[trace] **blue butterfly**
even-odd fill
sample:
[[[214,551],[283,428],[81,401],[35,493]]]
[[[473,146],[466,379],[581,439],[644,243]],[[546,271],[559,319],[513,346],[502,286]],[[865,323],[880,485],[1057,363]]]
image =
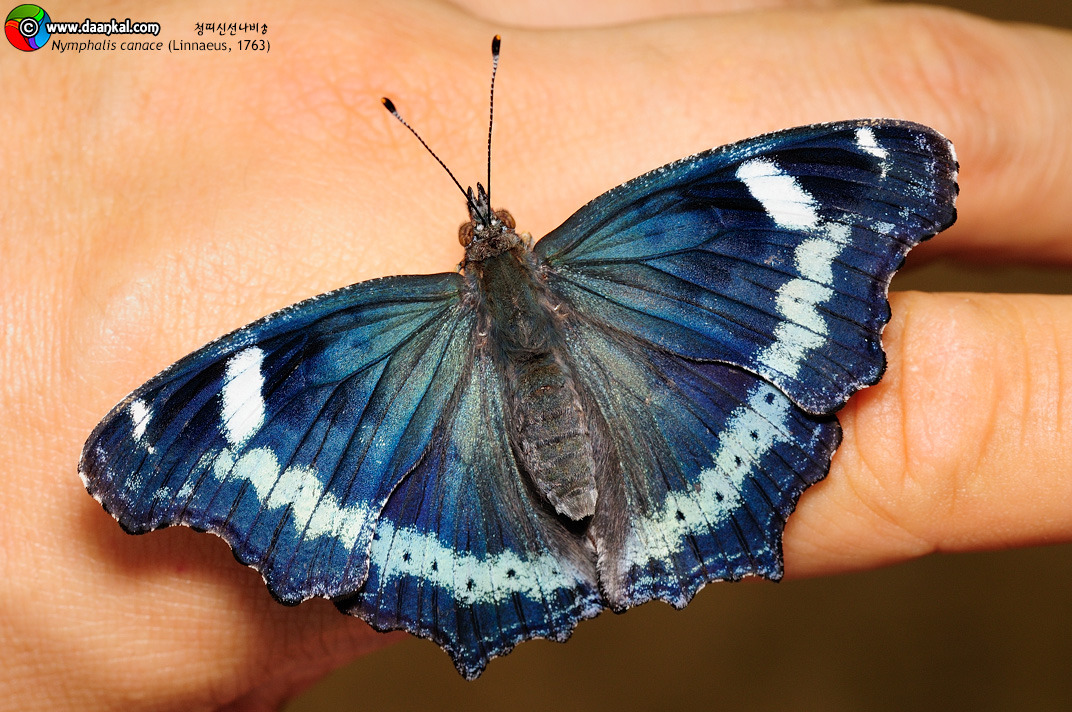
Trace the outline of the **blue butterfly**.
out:
[[[535,636],[564,641],[581,619],[659,599],[681,608],[709,581],[782,576],[781,535],[802,491],[825,476],[841,434],[834,414],[856,390],[879,381],[885,364],[879,336],[889,318],[888,283],[910,248],[954,223],[957,165],[951,142],[925,126],[895,120],[858,120],[787,129],[693,155],[636,178],[591,201],[533,246],[506,211],[494,211],[483,185],[467,193],[470,221],[460,228],[466,256],[459,273],[379,278],[318,296],[258,320],[194,352],[127,396],[94,430],[83,450],[79,471],[88,489],[130,534],[181,524],[221,535],[239,561],[260,570],[273,597],[288,605],[319,595],[380,630],[404,629],[440,644],[466,678],[478,677],[490,659]]]

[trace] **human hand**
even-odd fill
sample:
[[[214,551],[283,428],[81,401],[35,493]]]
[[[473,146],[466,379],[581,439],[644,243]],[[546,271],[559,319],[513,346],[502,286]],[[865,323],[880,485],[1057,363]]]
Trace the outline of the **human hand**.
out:
[[[389,640],[318,600],[290,610],[273,603],[256,573],[236,565],[221,541],[181,529],[128,538],[83,491],[74,470],[84,438],[112,404],[163,367],[211,338],[300,298],[377,275],[449,271],[462,255],[454,238],[464,207],[437,165],[381,110],[379,96],[389,95],[465,183],[483,176],[488,38],[502,30],[505,44],[496,109],[495,194],[526,230],[541,236],[599,192],[669,160],[764,131],[812,122],[866,116],[903,117],[933,126],[955,141],[962,164],[960,221],[918,254],[1069,264],[1070,144],[1065,132],[1072,47],[1066,32],[994,24],[921,8],[869,7],[841,11],[719,15],[646,23],[580,32],[507,31],[442,4],[314,8],[259,7],[274,47],[268,55],[84,53],[75,59],[47,49],[3,62],[5,85],[25,87],[2,111],[8,132],[3,165],[17,166],[4,193],[8,232],[4,245],[4,425],[7,474],[1,481],[3,685],[13,706],[186,708],[272,704],[327,670]],[[891,365],[882,383],[857,395],[839,415],[846,434],[828,478],[804,497],[785,534],[787,575],[808,576],[869,567],[933,552],[1072,540],[1069,413],[1072,409],[1072,301],[1066,297],[904,294],[892,299],[894,318],[883,339]],[[207,5],[115,10],[116,16],[156,20],[177,37],[192,35],[193,23],[219,15]],[[29,86],[20,78],[29,71],[45,78]]]

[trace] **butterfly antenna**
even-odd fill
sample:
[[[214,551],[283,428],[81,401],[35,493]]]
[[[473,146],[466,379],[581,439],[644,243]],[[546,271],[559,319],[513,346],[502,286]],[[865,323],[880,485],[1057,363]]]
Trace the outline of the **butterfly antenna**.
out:
[[[492,47],[492,52],[493,62],[490,87],[489,108],[489,122],[487,156],[487,193],[489,210],[492,210],[491,195],[492,139],[492,135],[494,112],[494,96],[495,82],[499,61],[501,41],[501,36],[497,35],[493,38]]]
[[[404,126],[411,132],[428,152],[443,168],[466,198],[467,203],[475,214],[480,214],[474,200],[471,196],[471,192],[467,193],[455,176],[446,165],[415,130],[408,123],[400,114],[391,100],[384,96],[381,100],[385,108]]]

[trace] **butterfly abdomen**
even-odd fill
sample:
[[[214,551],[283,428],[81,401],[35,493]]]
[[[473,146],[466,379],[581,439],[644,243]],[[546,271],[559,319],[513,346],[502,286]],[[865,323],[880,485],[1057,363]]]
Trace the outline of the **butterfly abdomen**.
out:
[[[540,494],[560,513],[578,521],[594,514],[597,495],[594,477],[595,466],[589,433],[570,371],[552,352],[510,362],[508,382],[514,386],[510,395],[517,454]]]
[[[561,357],[563,350],[553,306],[533,273],[523,249],[519,248],[483,261],[479,270],[479,281],[490,329],[494,333],[497,357],[507,385],[506,401],[511,440],[516,458],[541,497],[559,513],[574,520],[581,520],[594,514],[597,497],[594,473],[595,463],[587,423],[570,367]]]

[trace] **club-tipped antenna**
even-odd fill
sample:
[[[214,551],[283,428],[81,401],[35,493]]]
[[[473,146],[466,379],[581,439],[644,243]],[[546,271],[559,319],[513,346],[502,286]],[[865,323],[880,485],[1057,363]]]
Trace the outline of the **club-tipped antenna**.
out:
[[[428,145],[424,140],[408,123],[399,113],[391,99],[384,97],[381,100],[385,108],[404,126],[412,133],[431,156],[439,163],[462,193],[474,214],[479,214],[476,204],[448,167]]]
[[[491,204],[491,191],[492,137],[494,113],[494,91],[501,46],[501,35],[496,35],[492,42],[492,55],[493,61],[489,97],[489,123],[487,149],[487,188],[485,192],[487,200],[487,216],[481,213],[471,189],[467,192],[452,172],[417,132],[400,114],[391,99],[384,97],[380,100],[385,108],[408,130],[412,133],[431,156],[439,163],[466,198],[472,214],[477,215],[490,229],[493,218]]]
[[[489,121],[487,155],[487,192],[489,209],[491,209],[491,194],[492,186],[491,177],[492,155],[492,136],[494,112],[494,96],[495,82],[499,60],[500,53],[501,39],[501,35],[495,35],[492,44],[492,56],[493,62],[490,86],[489,107]]]

